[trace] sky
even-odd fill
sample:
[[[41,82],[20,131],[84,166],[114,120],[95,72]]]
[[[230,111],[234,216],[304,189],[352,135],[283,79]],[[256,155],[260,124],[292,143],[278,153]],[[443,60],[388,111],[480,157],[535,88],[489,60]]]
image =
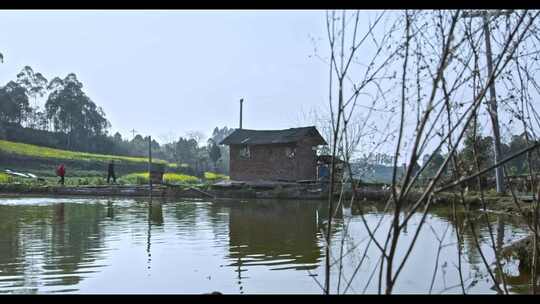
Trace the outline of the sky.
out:
[[[327,65],[314,57],[314,38],[319,48],[325,48],[325,11],[302,11],[60,11],[42,11],[0,11],[0,51],[4,56],[4,64],[0,65],[0,85],[16,78],[16,74],[27,64],[50,80],[57,76],[63,78],[72,71],[83,84],[85,92],[95,103],[103,108],[112,126],[110,132],[119,131],[124,137],[131,138],[132,129],[145,136],[150,135],[161,142],[172,140],[194,130],[204,132],[208,137],[216,126],[239,127],[239,99],[244,97],[243,127],[250,129],[282,129],[308,124],[303,115],[312,109],[327,106]]]
[[[144,136],[150,135],[161,143],[171,142],[192,131],[202,132],[208,138],[215,127],[237,128],[239,124],[239,99],[244,98],[243,127],[247,129],[278,129],[314,125],[316,121],[308,114],[314,110],[324,115],[328,113],[328,64],[321,60],[328,51],[325,10],[232,11],[126,10],[61,10],[23,11],[0,11],[0,51],[4,56],[4,63],[0,65],[0,86],[14,79],[27,64],[50,80],[57,76],[63,78],[70,73],[75,73],[84,86],[84,90],[95,103],[103,108],[111,125],[110,133],[120,132],[124,138],[132,139],[131,129]],[[360,31],[365,33],[377,12],[363,11],[360,20]],[[360,116],[378,124],[380,129],[386,131],[387,119],[358,111]],[[378,152],[391,153],[395,150],[394,140],[387,140],[385,145],[377,148]],[[374,50],[367,47],[362,49],[359,59],[367,61]],[[491,131],[486,115],[483,120],[486,133]],[[367,146],[361,144],[359,152],[371,151]],[[406,125],[407,129],[414,133],[415,125]],[[355,64],[360,74],[364,71]],[[377,27],[381,32],[386,27]]]

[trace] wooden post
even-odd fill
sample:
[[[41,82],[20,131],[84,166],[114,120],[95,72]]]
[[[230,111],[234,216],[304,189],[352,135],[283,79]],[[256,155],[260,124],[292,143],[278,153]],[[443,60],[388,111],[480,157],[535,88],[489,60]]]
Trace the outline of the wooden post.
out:
[[[150,197],[152,197],[152,178],[151,174],[152,168],[152,152],[151,145],[152,141],[151,140],[151,136],[148,136],[149,143],[148,158],[149,156],[148,169],[149,177],[149,181]]]

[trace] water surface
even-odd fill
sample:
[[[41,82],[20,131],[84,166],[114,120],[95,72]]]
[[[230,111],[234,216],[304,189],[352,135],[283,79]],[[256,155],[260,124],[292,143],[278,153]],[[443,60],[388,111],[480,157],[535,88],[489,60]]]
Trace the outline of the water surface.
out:
[[[145,199],[47,198],[0,198],[0,293],[204,293],[215,291],[226,293],[321,293],[320,285],[324,280],[324,245],[323,229],[328,207],[325,202],[307,201],[237,201],[217,202],[195,201],[149,201]],[[431,212],[395,288],[395,293],[460,293],[457,252],[458,244],[463,251],[462,271],[469,293],[495,293],[469,230],[456,223],[449,208],[437,207]],[[376,270],[380,254],[368,237],[360,213],[345,209],[338,217],[334,226],[332,251],[334,260],[342,252],[346,254],[342,264],[342,276],[338,274],[339,262],[334,265],[332,275],[332,289],[336,292],[339,284],[340,293],[374,293],[378,291]],[[490,215],[491,228],[497,233],[497,246],[523,236],[525,229],[510,219]],[[382,218],[382,227],[376,234],[379,241],[384,239],[390,216],[375,205],[363,216],[372,228]],[[475,212],[476,228],[485,255],[492,263],[494,258],[486,222]],[[411,241],[420,217],[415,214],[399,242],[398,258],[402,258],[407,244]],[[456,240],[456,226],[464,238],[459,245]],[[518,292],[519,280],[511,289]],[[438,262],[436,257],[441,245]]]

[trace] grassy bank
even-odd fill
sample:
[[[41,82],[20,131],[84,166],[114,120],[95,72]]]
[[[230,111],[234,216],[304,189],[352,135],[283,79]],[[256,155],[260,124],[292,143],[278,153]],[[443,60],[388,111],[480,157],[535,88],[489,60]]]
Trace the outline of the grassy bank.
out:
[[[209,178],[201,179],[195,176],[169,172],[164,174],[163,181],[168,184],[184,185],[209,184],[222,180],[227,179],[229,177],[211,172],[206,172],[204,176]],[[43,177],[39,180],[11,176],[4,173],[0,173],[0,184],[11,184],[15,183],[23,185],[57,185],[59,178],[57,177]],[[108,184],[104,176],[92,176],[86,177],[77,176],[73,177],[65,177],[65,185],[69,186],[104,185]],[[148,172],[136,172],[123,175],[117,178],[117,184],[124,185],[142,185],[148,183]]]

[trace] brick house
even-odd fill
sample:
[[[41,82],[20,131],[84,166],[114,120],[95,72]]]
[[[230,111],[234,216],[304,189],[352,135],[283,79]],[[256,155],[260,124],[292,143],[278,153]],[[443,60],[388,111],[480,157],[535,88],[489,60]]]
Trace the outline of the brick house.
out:
[[[258,180],[275,181],[315,180],[317,176],[317,157],[316,152],[317,146],[327,144],[315,127],[292,128],[283,130],[259,130],[237,129],[219,143],[230,146],[230,152],[229,175],[232,180],[243,181],[254,181]]]

